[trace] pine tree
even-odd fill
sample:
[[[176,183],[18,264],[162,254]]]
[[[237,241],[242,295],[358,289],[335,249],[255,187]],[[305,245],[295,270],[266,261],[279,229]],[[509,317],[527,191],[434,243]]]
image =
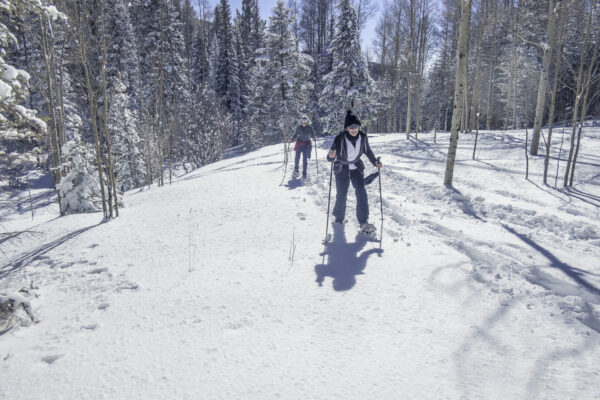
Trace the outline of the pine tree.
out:
[[[190,55],[191,59],[190,67],[191,81],[191,92],[197,92],[204,81],[208,73],[207,69],[206,60],[208,44],[201,29],[197,29],[194,33],[191,45]]]
[[[213,43],[211,47],[211,64],[210,64],[213,87],[218,98],[227,109],[231,110],[232,106],[231,89],[232,81],[236,79],[235,72],[235,61],[233,37],[233,32],[231,22],[231,14],[228,0],[221,0],[215,9]]]
[[[186,161],[190,163],[195,167],[199,167],[220,160],[229,139],[229,135],[232,129],[232,123],[230,114],[226,111],[222,105],[214,101],[215,95],[214,91],[207,86],[202,86],[194,95],[193,113],[190,122],[190,132],[186,147]]]
[[[141,155],[141,141],[138,135],[138,124],[135,112],[131,110],[131,103],[133,100],[128,96],[126,85],[121,81],[120,77],[116,76],[114,82],[110,100],[109,117],[108,125],[113,139],[112,151],[114,156],[114,164],[115,174],[119,190],[126,191],[144,185],[144,167]]]
[[[131,19],[131,7],[126,4],[125,0],[106,0],[106,33],[108,36],[108,52],[106,72],[109,86],[109,90],[113,83],[113,79],[120,75],[120,83],[124,84],[125,88],[125,94],[132,98],[133,101],[129,102],[128,107],[135,107],[130,109],[133,112],[137,112],[139,101],[137,97],[139,94],[138,58],[137,47],[138,39],[135,34]]]
[[[102,210],[102,199],[99,181],[94,164],[95,160],[94,150],[93,146],[81,141],[78,137],[67,142],[63,145],[61,150],[64,160],[60,167],[61,167],[63,178],[56,186],[60,201],[60,207],[61,215],[69,214],[95,212]]]
[[[255,83],[255,91],[254,103],[251,108],[254,113],[251,120],[254,129],[258,129],[264,136],[263,143],[274,143],[280,141],[282,135],[288,136],[301,115],[305,112],[309,94],[313,87],[308,81],[312,58],[296,50],[296,39],[290,29],[291,23],[290,10],[280,0],[273,10],[267,35],[266,48],[260,51],[259,64],[254,68],[252,76]]]
[[[36,116],[36,111],[22,105],[26,100],[28,92],[29,73],[14,66],[4,59],[7,55],[5,49],[18,45],[17,39],[4,21],[10,22],[20,13],[33,12],[38,18],[43,19],[49,18],[55,20],[63,14],[57,13],[55,6],[43,6],[38,2],[31,0],[0,0],[0,161],[0,170],[6,176],[0,176],[4,179],[8,178],[13,185],[17,185],[19,181],[19,174],[26,168],[30,168],[37,164],[38,158],[42,152],[40,146],[47,127],[45,123]]]
[[[326,131],[335,131],[343,123],[346,110],[353,109],[358,116],[367,123],[374,116],[376,103],[373,99],[374,91],[374,83],[369,74],[366,61],[361,51],[358,27],[357,14],[349,0],[340,0],[338,7],[339,13],[335,34],[331,46],[331,52],[333,68],[331,72],[325,76],[325,85],[319,102],[325,113],[322,120]]]
[[[255,65],[257,56],[256,51],[264,46],[264,39],[265,21],[261,19],[257,0],[242,0],[242,12],[236,19],[236,24],[238,37],[236,41],[238,44],[237,53],[239,65],[238,77],[240,86],[241,105],[245,112],[251,97],[252,97],[250,77],[251,71]]]

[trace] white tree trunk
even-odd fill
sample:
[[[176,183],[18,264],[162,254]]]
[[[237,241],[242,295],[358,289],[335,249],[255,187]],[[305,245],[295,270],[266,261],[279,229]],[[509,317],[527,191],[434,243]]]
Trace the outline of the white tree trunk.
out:
[[[466,79],[467,55],[467,43],[469,34],[468,29],[470,19],[472,0],[462,0],[462,8],[459,34],[458,55],[456,77],[454,100],[454,108],[452,118],[452,129],[449,146],[444,182],[445,185],[452,186],[454,166],[455,162],[458,139],[458,133],[460,126],[463,102],[463,92],[465,88]]]
[[[542,121],[545,108],[546,90],[548,79],[548,73],[553,51],[553,46],[556,27],[556,0],[549,0],[549,6],[547,32],[548,43],[543,48],[543,59],[542,68],[539,81],[537,97],[536,110],[534,124],[534,130],[530,150],[530,155],[537,155],[539,146]]]

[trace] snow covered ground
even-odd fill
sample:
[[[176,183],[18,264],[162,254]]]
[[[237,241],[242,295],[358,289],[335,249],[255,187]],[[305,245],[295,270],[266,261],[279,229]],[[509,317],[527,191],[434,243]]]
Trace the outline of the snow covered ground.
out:
[[[530,159],[530,180],[525,180],[524,132],[481,132],[476,160],[471,160],[473,136],[461,135],[453,190],[442,186],[448,135],[424,134],[407,142],[401,134],[371,135],[371,145],[384,164],[382,172],[384,224],[382,244],[358,236],[351,188],[346,226],[330,228],[334,242],[323,248],[330,167],[319,147],[319,174],[313,159],[309,167],[312,182],[304,186],[282,181],[281,146],[272,146],[210,165],[178,178],[171,186],[127,192],[120,218],[100,224],[100,214],[58,217],[58,208],[48,190],[34,190],[35,215],[32,221],[27,193],[2,193],[0,201],[0,222],[3,234],[0,238],[0,296],[25,304],[37,323],[10,329],[0,336],[0,399],[402,399],[599,399],[600,391],[600,128],[586,127],[575,188],[568,192],[541,185],[542,157]],[[372,223],[381,226],[377,180],[368,187]],[[32,319],[21,309],[5,326],[25,324]],[[556,157],[550,166],[554,183]],[[556,151],[561,132],[555,132]]]

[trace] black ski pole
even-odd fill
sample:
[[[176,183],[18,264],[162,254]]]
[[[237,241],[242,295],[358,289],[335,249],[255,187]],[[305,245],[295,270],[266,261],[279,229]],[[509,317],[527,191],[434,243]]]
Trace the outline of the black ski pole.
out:
[[[378,177],[379,183],[380,203],[381,219],[383,222],[383,214],[382,197],[381,178],[381,171],[379,167],[378,166],[379,173]],[[380,157],[378,157],[377,160],[378,163],[381,163]]]
[[[317,177],[318,175],[318,163],[317,146],[317,140],[315,136],[314,140],[315,148],[315,159],[316,163]]]
[[[334,162],[331,162],[330,178],[329,185],[328,204],[327,213],[326,232],[325,238],[323,242],[324,244],[329,242],[328,233],[328,225],[330,209],[331,189],[332,184],[332,180],[333,166]]]
[[[280,181],[280,186],[282,185],[285,179],[287,172],[287,167],[289,160],[289,149],[291,148],[290,143],[286,140],[288,139],[284,137],[284,173],[281,183]]]
[[[382,246],[383,230],[383,224],[384,220],[383,213],[382,192],[381,181],[381,170],[378,166],[379,175],[378,173],[379,188],[380,198],[380,203],[381,221],[380,232],[379,249],[381,250]],[[377,160],[378,163],[381,163],[380,157],[378,157]],[[381,256],[381,253],[378,254]]]

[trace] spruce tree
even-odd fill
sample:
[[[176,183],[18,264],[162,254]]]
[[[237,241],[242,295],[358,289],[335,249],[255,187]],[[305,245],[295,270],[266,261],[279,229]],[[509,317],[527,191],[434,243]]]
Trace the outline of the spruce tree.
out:
[[[290,29],[291,19],[290,10],[280,0],[273,10],[267,34],[266,48],[259,51],[259,62],[253,70],[252,80],[255,84],[254,88],[255,94],[251,108],[253,112],[252,121],[252,127],[262,134],[264,143],[274,143],[289,135],[302,114],[307,111],[307,102],[312,86],[308,80],[312,63],[311,57],[296,50],[296,39]]]
[[[229,111],[232,107],[231,91],[232,80],[236,79],[235,74],[235,60],[233,38],[233,32],[231,22],[231,12],[228,0],[221,0],[215,9],[213,40],[211,47],[211,72],[213,87],[218,98]]]
[[[119,191],[126,191],[144,185],[144,167],[141,155],[141,141],[138,134],[138,124],[136,114],[131,108],[132,99],[127,93],[127,87],[122,81],[118,75],[114,80],[112,94],[110,99],[109,118],[108,125],[113,139],[112,150],[114,157],[114,169]]]
[[[338,7],[339,14],[334,37],[331,44],[332,71],[324,77],[324,87],[320,100],[320,104],[324,112],[322,119],[325,130],[330,132],[340,128],[343,123],[346,110],[351,109],[366,123],[374,116],[376,103],[373,98],[374,94],[374,83],[369,74],[367,63],[361,51],[358,26],[357,14],[349,0],[340,0]]]
[[[252,68],[256,65],[257,49],[264,47],[264,39],[265,21],[261,19],[257,0],[242,0],[242,12],[236,20],[236,26],[238,30],[238,44],[237,53],[239,64],[239,76],[241,104],[243,109],[247,112],[248,103],[253,95],[251,88],[250,76]]]
[[[61,150],[64,160],[60,167],[61,168],[63,177],[56,187],[59,197],[61,215],[80,213],[96,212],[102,210],[102,199],[98,175],[96,172],[94,150],[93,146],[82,141],[77,137],[72,140],[68,141],[63,145]]]
[[[1,179],[8,179],[12,185],[19,184],[19,174],[26,168],[30,168],[36,165],[42,152],[40,147],[47,128],[46,123],[36,116],[36,111],[24,106],[27,97],[30,75],[27,71],[17,68],[6,60],[6,49],[16,47],[18,43],[10,25],[6,25],[5,22],[11,24],[15,19],[25,19],[27,15],[17,15],[30,12],[41,19],[55,19],[63,14],[58,13],[54,6],[42,6],[39,2],[31,0],[0,0],[0,163]]]

